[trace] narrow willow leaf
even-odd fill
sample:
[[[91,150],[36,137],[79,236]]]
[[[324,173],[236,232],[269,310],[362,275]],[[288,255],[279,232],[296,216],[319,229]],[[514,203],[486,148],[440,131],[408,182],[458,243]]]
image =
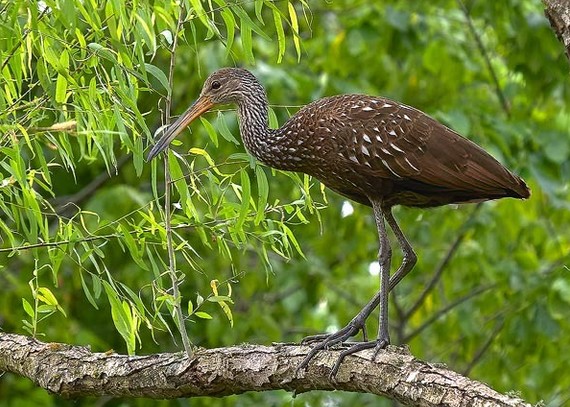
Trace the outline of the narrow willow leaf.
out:
[[[288,1],[288,7],[293,33],[293,40],[297,54],[298,63],[301,57],[300,39],[299,32],[299,26],[296,11],[292,3]]]
[[[129,326],[128,337],[124,339],[127,346],[127,351],[129,355],[134,354],[136,345],[137,330],[138,324],[138,320],[137,316],[134,311],[130,305],[127,301],[122,301],[121,305],[122,305],[123,312],[127,319]]]
[[[218,136],[215,128],[214,127],[206,118],[201,117],[199,118],[201,122],[201,123],[206,130],[210,138],[216,147],[218,147]]]
[[[273,15],[274,23],[277,35],[278,45],[278,56],[277,63],[281,63],[286,50],[285,34],[280,13],[279,10],[273,9]]]
[[[217,174],[221,176],[225,175],[221,172],[220,172],[216,165],[216,164],[209,154],[205,150],[200,148],[194,147],[189,150],[189,153],[202,156],[206,159],[207,163],[211,166],[213,171]]]
[[[226,28],[226,55],[229,55],[234,42],[236,22],[233,13],[227,8],[222,8],[221,13],[222,18],[224,21]]]
[[[143,260],[141,254],[141,250],[138,249],[137,243],[133,237],[130,232],[129,227],[125,227],[121,224],[118,228],[118,232],[122,234],[122,240],[126,245],[128,249],[132,259],[136,262],[136,264],[144,270],[148,270],[148,267]]]
[[[239,215],[236,224],[236,228],[238,231],[243,228],[244,223],[247,215],[249,211],[249,203],[251,195],[251,188],[249,175],[245,169],[240,170],[241,186],[241,203]]]
[[[3,233],[2,238],[9,240],[11,248],[15,248],[17,245],[14,235],[12,231],[5,223],[1,218],[0,220],[0,229]]]
[[[254,64],[255,60],[253,55],[252,34],[251,28],[243,19],[241,22],[241,39],[243,51],[246,59],[249,64]]]
[[[227,296],[215,295],[210,297],[207,298],[207,301],[217,303],[225,301],[233,304],[233,300],[229,297]]]
[[[267,177],[263,168],[259,164],[255,168],[257,184],[258,191],[257,212],[254,221],[255,225],[259,225],[265,217],[265,208],[267,204],[269,191],[269,186],[268,182]]]
[[[209,314],[205,312],[201,311],[198,311],[193,314],[200,318],[205,319],[212,319],[212,316]]]
[[[43,304],[45,305],[39,305],[37,308],[37,312],[43,314],[53,314],[57,310],[55,306],[51,305],[47,305]],[[41,319],[45,318],[46,317],[42,317]]]
[[[63,74],[68,74],[69,66],[69,54],[66,49],[62,50],[60,55],[59,58],[59,62],[62,70],[59,72]]]
[[[22,303],[24,310],[26,313],[28,315],[33,318],[34,318],[34,310],[30,303],[24,298],[22,298]]]
[[[188,189],[188,187],[185,181],[183,172],[178,160],[171,150],[168,151],[169,157],[169,169],[171,174],[171,178],[174,185],[180,197],[180,202],[182,206],[185,210],[189,209],[191,213],[186,213],[190,217],[194,217],[195,214]]]
[[[296,238],[291,230],[287,225],[281,223],[281,227],[284,231],[286,235],[288,240],[302,257],[305,258],[305,256]]]
[[[135,306],[139,316],[143,316],[146,314],[145,307],[145,306],[141,299],[128,285],[121,283],[120,282],[121,289],[125,291],[127,294],[131,301]]]
[[[51,291],[46,287],[39,287],[38,290],[38,299],[46,304],[54,306],[58,305],[58,301],[57,300]]]
[[[144,167],[143,152],[144,149],[142,137],[137,137],[134,142],[133,155],[133,162],[136,174],[139,178],[141,175]]]
[[[115,64],[118,64],[118,62],[115,55],[113,51],[97,43],[89,43],[88,46],[96,55],[105,59]]]
[[[219,306],[223,309],[222,310],[226,316],[230,324],[230,328],[234,326],[234,322],[233,315],[231,311],[231,309],[225,301],[218,301]]]
[[[86,58],[86,51],[87,45],[86,40],[83,34],[79,28],[75,28],[75,36],[79,43],[80,47],[77,48],[79,49],[75,49],[79,52],[79,59],[83,59],[82,60]]]
[[[107,281],[102,281],[111,307],[111,314],[114,325],[117,330],[125,342],[130,352],[131,336],[131,318],[130,313],[127,313],[117,294],[112,287]]]
[[[66,99],[67,85],[67,80],[65,76],[59,73],[56,82],[56,89],[55,98],[56,102],[60,103],[64,103]]]
[[[202,1],[200,0],[190,0],[190,2],[194,10],[195,15],[199,18],[203,25],[207,28],[208,32],[208,36],[211,36],[213,33],[212,29],[212,25],[209,20],[206,12],[202,5]]]
[[[265,25],[264,20],[263,22],[262,9],[264,4],[264,0],[255,0],[255,6],[254,4],[255,14],[259,22],[263,25]]]
[[[137,13],[135,16],[139,23],[142,29],[137,32],[143,37],[145,42],[151,53],[154,53],[156,50],[156,37],[153,30],[150,28],[149,24],[145,18]]]
[[[237,145],[241,144],[239,142],[230,131],[225,120],[226,117],[220,112],[218,115],[217,119],[216,124],[223,138]]]
[[[248,15],[243,8],[239,7],[233,7],[232,9],[239,18],[241,22],[240,27],[243,28],[244,24],[249,27],[250,31],[254,31],[258,35],[267,41],[272,41],[272,39],[259,27],[257,25]],[[251,38],[251,32],[250,35]]]
[[[86,283],[82,272],[78,273],[80,274],[81,283],[83,291],[89,302],[95,309],[98,309],[98,306],[89,288]]]
[[[159,81],[162,86],[166,91],[169,96],[170,94],[170,88],[168,80],[166,76],[162,70],[155,66],[151,64],[145,63],[145,68],[148,73],[149,73]]]

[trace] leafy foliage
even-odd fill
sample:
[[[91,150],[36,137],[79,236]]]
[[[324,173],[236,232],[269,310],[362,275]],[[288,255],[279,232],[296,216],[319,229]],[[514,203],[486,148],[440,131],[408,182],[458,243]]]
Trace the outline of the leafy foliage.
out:
[[[568,64],[537,3],[528,1],[474,2],[464,10],[457,2],[373,2],[350,0],[309,4],[303,1],[231,1],[135,2],[66,0],[39,2],[0,2],[0,284],[4,287],[0,302],[1,329],[46,336],[49,340],[91,345],[93,349],[142,352],[178,350],[174,308],[181,305],[191,341],[200,346],[222,346],[237,343],[299,340],[302,336],[343,326],[377,290],[373,264],[377,249],[376,229],[368,208],[351,206],[307,176],[276,171],[256,164],[241,147],[234,113],[223,111],[203,117],[169,154],[169,170],[172,180],[172,236],[182,299],[173,295],[169,278],[164,206],[164,169],[159,160],[145,164],[142,153],[172,103],[178,113],[198,95],[204,76],[218,67],[237,64],[249,66],[266,85],[273,107],[270,118],[274,127],[310,100],[337,93],[356,92],[385,95],[422,109],[479,143],[529,182],[534,194],[528,202],[508,200],[476,206],[425,211],[401,209],[396,214],[420,258],[415,270],[397,289],[392,302],[393,342],[408,343],[417,357],[444,362],[503,391],[517,390],[529,401],[560,405],[569,398],[570,378],[564,373],[570,357],[561,351],[570,333],[567,311],[570,300],[567,265],[570,257],[569,156]],[[1,405],[58,404],[42,391],[7,374],[0,381]],[[296,403],[377,404],[377,399],[364,395],[311,393],[296,397]],[[193,404],[291,404],[291,396],[278,393],[239,396]],[[183,9],[182,30],[177,21]]]

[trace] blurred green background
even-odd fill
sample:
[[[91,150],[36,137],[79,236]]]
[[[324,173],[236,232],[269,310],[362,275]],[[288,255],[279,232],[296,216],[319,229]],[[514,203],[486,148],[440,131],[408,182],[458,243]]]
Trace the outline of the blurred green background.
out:
[[[275,121],[282,123],[301,106],[317,98],[340,93],[363,93],[386,96],[418,108],[478,143],[527,181],[533,192],[529,201],[507,199],[490,203],[423,210],[399,208],[394,212],[420,259],[413,272],[396,289],[391,302],[392,342],[407,343],[417,358],[440,363],[503,392],[516,392],[529,402],[561,407],[570,400],[570,282],[568,266],[570,254],[570,154],[569,65],[538,1],[510,0],[500,2],[458,1],[298,1],[182,1],[186,11],[175,51],[171,114],[180,114],[198,95],[204,78],[220,66],[242,66],[252,70],[266,87]],[[180,8],[177,4],[146,1],[29,1],[0,1],[0,330],[38,336],[41,340],[90,345],[93,350],[143,354],[182,349],[170,314],[162,213],[164,183],[162,160],[144,164],[143,151],[158,126],[168,97],[170,58]],[[193,124],[173,148],[179,155],[172,156],[175,245],[185,312],[193,305],[187,326],[192,343],[207,348],[238,344],[298,341],[305,335],[342,328],[377,291],[379,284],[373,263],[379,246],[371,210],[320,188],[318,181],[257,165],[244,154],[234,113],[225,109]],[[5,373],[0,379],[0,406],[282,405],[392,405],[377,396],[336,392],[312,392],[295,396],[285,392],[251,393],[219,399],[160,401],[101,398],[66,401],[35,387],[29,380]],[[221,295],[231,294],[233,327],[219,303],[199,300],[211,296],[214,279]],[[119,315],[110,311],[123,303],[130,311]],[[251,200],[243,199],[244,183],[249,185]],[[130,330],[116,326],[121,319],[130,322]],[[375,316],[369,320],[369,332],[376,332]],[[394,249],[394,265],[402,258]]]

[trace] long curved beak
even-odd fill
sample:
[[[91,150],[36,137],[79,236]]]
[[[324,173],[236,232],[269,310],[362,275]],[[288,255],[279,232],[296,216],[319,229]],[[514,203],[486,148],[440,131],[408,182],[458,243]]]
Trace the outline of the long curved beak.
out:
[[[165,150],[172,140],[179,134],[193,121],[202,114],[212,108],[214,104],[208,97],[200,97],[172,124],[169,126],[153,147],[146,157],[147,162],[151,160],[164,150]]]

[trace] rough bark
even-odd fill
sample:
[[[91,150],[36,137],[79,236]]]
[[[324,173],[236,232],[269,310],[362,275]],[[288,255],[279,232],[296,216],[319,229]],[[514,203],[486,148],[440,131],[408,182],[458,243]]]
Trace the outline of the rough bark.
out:
[[[566,54],[570,62],[570,0],[543,0],[545,7],[545,14],[558,38],[563,44],[565,48]]]
[[[110,353],[93,353],[86,347],[55,343],[46,343],[21,335],[0,333],[0,370],[12,372],[28,378],[38,385],[53,393],[69,398],[104,395],[161,399],[203,396],[218,397],[250,391],[285,390],[300,393],[312,390],[340,390],[371,393],[390,397],[406,405],[423,406],[531,406],[519,398],[501,394],[482,383],[471,380],[441,365],[424,362],[414,357],[404,348],[392,347],[379,353],[374,361],[370,350],[346,358],[334,383],[328,376],[331,368],[339,353],[337,349],[324,352],[312,362],[306,372],[296,375],[296,368],[310,347],[287,344],[277,344],[273,346],[243,345],[224,348],[199,350],[189,360],[185,353],[166,353],[143,356],[129,356]]]

